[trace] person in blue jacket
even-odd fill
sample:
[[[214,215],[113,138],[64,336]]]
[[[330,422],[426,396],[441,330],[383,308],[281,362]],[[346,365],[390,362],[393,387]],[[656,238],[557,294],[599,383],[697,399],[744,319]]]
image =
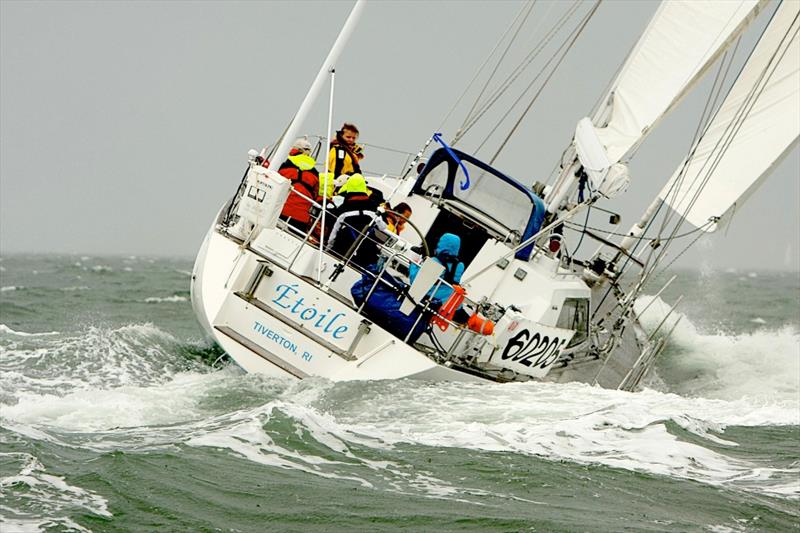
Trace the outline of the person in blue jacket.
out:
[[[434,252],[433,259],[443,265],[446,268],[440,277],[451,285],[460,283],[462,275],[465,269],[464,264],[458,260],[461,240],[459,236],[451,233],[445,233],[440,237]],[[451,286],[444,284],[440,284],[438,288],[433,292],[429,294],[432,300],[437,300],[443,304],[453,292]],[[409,268],[409,272],[410,282],[413,283],[420,267],[412,263]]]

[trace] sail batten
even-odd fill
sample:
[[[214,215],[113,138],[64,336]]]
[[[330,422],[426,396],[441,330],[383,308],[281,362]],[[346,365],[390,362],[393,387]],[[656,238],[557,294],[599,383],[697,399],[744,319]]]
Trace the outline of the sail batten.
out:
[[[659,194],[660,198],[693,225],[712,232],[730,216],[761,183],[774,167],[797,145],[800,132],[800,2],[782,2],[730,91],[689,156],[681,164]]]
[[[611,163],[621,160],[642,141],[663,116],[667,114],[696,83],[714,62],[748,25],[765,4],[765,0],[720,0],[704,2],[689,0],[679,0],[662,3],[630,56],[620,71],[606,99],[607,106],[598,110],[593,119],[599,137],[605,146]]]

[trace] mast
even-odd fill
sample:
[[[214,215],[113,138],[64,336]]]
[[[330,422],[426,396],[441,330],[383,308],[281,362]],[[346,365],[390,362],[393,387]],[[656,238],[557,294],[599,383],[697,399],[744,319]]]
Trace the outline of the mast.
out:
[[[272,161],[278,164],[282,163],[287,156],[292,143],[320,92],[327,76],[335,69],[335,65],[344,47],[358,22],[366,0],[357,0],[329,53],[322,65],[297,112],[284,133],[278,146],[272,157]]]

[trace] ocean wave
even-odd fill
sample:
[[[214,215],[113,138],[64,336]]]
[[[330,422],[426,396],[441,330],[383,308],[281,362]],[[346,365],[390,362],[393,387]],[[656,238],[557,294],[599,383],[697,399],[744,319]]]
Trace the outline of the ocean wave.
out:
[[[723,437],[726,423],[800,423],[797,410],[790,406],[764,406],[755,413],[747,402],[694,399],[652,391],[626,393],[573,384],[475,385],[413,382],[323,383],[317,381],[266,405],[258,416],[189,440],[187,444],[225,448],[254,462],[327,476],[347,476],[351,469],[342,467],[327,454],[309,453],[305,444],[310,438],[345,463],[362,461],[364,448],[384,450],[403,444],[514,453],[576,463],[596,464],[791,498],[800,497],[799,469],[769,468],[714,451],[719,446],[737,447],[735,443]],[[295,444],[301,451],[273,441],[272,434],[308,435]],[[689,442],[673,434],[669,428],[670,421],[701,438]],[[358,482],[377,483],[372,477]],[[446,485],[435,485],[446,492]],[[397,465],[386,465],[388,471]]]
[[[61,525],[70,530],[79,531],[88,531],[71,520],[68,515],[78,513],[88,513],[105,518],[111,518],[107,500],[93,492],[67,483],[63,477],[48,474],[43,466],[35,456],[25,453],[0,453],[4,466],[18,465],[19,470],[16,474],[0,478],[0,486],[3,490],[2,522],[4,531],[41,531],[38,526],[48,526]],[[36,515],[36,519],[28,518]]]
[[[21,290],[25,288],[26,287],[20,286],[2,286],[4,287],[0,287],[0,292],[8,292],[12,291]]]
[[[46,335],[15,332],[6,326],[0,327],[0,331],[12,333],[8,337],[0,339],[4,354],[0,362],[0,389],[16,396],[26,393],[64,395],[76,390],[105,389],[127,385],[140,386],[167,382],[175,373],[193,368],[208,370],[206,363],[193,345],[187,345],[151,323],[127,325],[115,328],[89,326],[80,332],[55,336],[56,331]]]
[[[783,400],[797,404],[800,387],[800,333],[795,326],[784,326],[776,328],[762,327],[751,333],[734,334],[727,332],[702,332],[685,316],[679,313],[673,313],[662,327],[662,331],[668,331],[677,323],[666,350],[657,362],[657,374],[671,391],[684,395],[733,400],[740,398],[751,398],[753,402]],[[654,329],[666,316],[670,307],[658,298],[642,318],[642,322],[646,329]],[[637,306],[648,305],[650,299],[644,298]]]
[[[17,396],[15,405],[3,405],[3,417],[14,422],[42,427],[49,427],[81,432],[95,432],[121,428],[166,425],[184,422],[208,413],[197,405],[215,384],[225,376],[192,372],[183,372],[174,375],[165,383],[147,386],[122,386],[111,388],[88,388],[74,391],[67,394],[23,392]]]
[[[4,427],[33,436],[36,432],[94,450],[143,449],[181,444],[221,448],[250,461],[386,490],[417,491],[436,497],[459,498],[474,491],[414,472],[408,463],[382,459],[402,444],[512,453],[583,464],[595,464],[795,499],[800,496],[797,465],[787,469],[758,465],[725,452],[739,447],[725,432],[728,426],[800,425],[800,413],[796,402],[692,398],[651,390],[631,394],[578,384],[488,384],[436,383],[409,381],[336,383],[320,379],[298,381],[239,374],[232,369],[213,372],[176,372],[163,382],[112,387],[100,384],[62,394],[51,392],[19,394],[14,404],[3,406]],[[689,439],[675,433],[672,424],[695,436]]]

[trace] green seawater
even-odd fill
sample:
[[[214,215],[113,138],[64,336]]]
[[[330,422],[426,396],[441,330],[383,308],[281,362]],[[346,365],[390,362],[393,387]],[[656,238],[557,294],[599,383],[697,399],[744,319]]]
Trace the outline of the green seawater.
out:
[[[735,272],[683,272],[644,317],[645,325],[657,325],[679,294],[685,294],[680,323],[645,390],[635,393],[609,391],[578,384],[464,384],[405,381],[334,383],[320,379],[294,381],[243,374],[203,337],[188,300],[191,260],[135,257],[5,256],[0,263],[0,531],[594,531],[800,531],[800,278],[797,273]]]

